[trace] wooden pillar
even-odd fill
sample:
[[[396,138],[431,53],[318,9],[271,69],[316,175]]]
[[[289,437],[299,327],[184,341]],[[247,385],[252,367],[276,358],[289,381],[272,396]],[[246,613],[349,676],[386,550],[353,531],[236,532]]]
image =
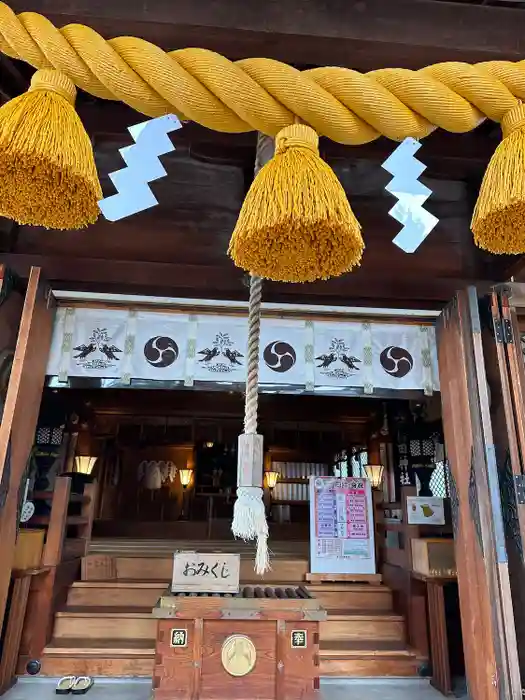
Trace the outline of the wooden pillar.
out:
[[[3,479],[7,487],[4,506],[0,509],[0,623],[4,617],[12,570],[17,531],[17,517],[20,485],[32,447],[40,406],[51,339],[55,309],[55,301],[50,289],[45,283],[39,268],[31,268],[15,350],[13,364],[7,389],[4,410],[0,427],[0,484]]]
[[[452,692],[452,684],[448,644],[444,592],[444,585],[443,581],[427,579],[428,610],[432,667],[433,671],[432,684],[441,692],[447,696]]]
[[[14,578],[14,582],[10,608],[5,633],[5,639],[0,662],[0,695],[7,691],[15,682],[16,668],[20,646],[29,592],[32,578],[31,573],[25,572],[20,572],[20,575]]]

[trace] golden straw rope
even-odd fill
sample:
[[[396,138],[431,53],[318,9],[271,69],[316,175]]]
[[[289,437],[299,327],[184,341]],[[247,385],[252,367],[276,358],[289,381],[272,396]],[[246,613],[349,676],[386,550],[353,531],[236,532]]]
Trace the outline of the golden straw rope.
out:
[[[500,123],[507,112],[525,98],[525,60],[517,63],[497,61],[476,64],[454,63],[437,64],[415,71],[394,68],[377,70],[364,74],[346,68],[324,67],[302,72],[272,59],[255,58],[232,62],[220,55],[204,49],[183,49],[167,53],[158,47],[139,38],[123,37],[106,40],[87,26],[72,24],[59,29],[43,16],[28,11],[17,15],[5,4],[0,2],[0,50],[11,57],[24,60],[36,68],[55,68],[65,73],[80,88],[97,97],[122,101],[141,113],[153,117],[171,112],[214,130],[233,133],[255,130],[274,136],[297,118],[314,128],[317,133],[343,144],[357,145],[372,141],[382,135],[394,140],[401,140],[406,137],[422,138],[438,127],[453,132],[466,132],[473,129],[486,117]]]

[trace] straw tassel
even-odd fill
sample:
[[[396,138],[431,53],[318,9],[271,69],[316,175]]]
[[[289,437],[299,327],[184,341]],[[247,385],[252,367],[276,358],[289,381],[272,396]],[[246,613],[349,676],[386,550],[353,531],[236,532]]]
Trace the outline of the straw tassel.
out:
[[[76,88],[67,76],[53,69],[43,69],[34,73],[28,92],[10,101],[0,108],[0,214],[21,223],[56,229],[78,229],[96,221],[99,211],[97,202],[102,198],[91,142],[74,108]]]
[[[229,253],[236,265],[253,274],[276,281],[293,282],[309,282],[341,275],[359,265],[364,247],[359,224],[352,211],[343,188],[331,168],[320,158],[318,149],[319,139],[315,131],[306,125],[296,124],[283,128],[276,137],[276,150],[274,158],[262,168],[255,178],[243,204],[230,244]]]
[[[525,105],[520,102],[506,114],[501,123],[503,135],[503,139],[492,156],[484,176],[472,221],[472,229],[476,245],[492,253],[501,254],[519,254],[525,252]]]

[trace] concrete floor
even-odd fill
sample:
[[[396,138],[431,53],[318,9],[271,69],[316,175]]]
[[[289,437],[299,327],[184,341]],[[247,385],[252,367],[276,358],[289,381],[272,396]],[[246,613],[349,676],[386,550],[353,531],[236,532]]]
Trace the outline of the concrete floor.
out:
[[[393,679],[373,680],[338,681],[330,679],[321,683],[322,700],[440,700],[444,697],[432,688],[426,680],[420,679],[398,680]],[[87,695],[88,700],[150,700],[151,685],[150,681],[100,679],[95,681],[94,685]],[[5,700],[51,700],[56,697],[55,692],[56,681],[51,679],[23,678],[4,696]]]

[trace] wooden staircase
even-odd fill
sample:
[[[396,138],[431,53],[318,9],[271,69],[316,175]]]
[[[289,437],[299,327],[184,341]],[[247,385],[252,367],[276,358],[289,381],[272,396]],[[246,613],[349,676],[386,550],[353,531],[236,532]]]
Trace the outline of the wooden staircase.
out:
[[[83,562],[83,580],[72,583],[65,606],[57,612],[51,641],[45,648],[41,659],[43,675],[152,676],[156,622],[150,611],[168,585],[173,557],[162,550],[149,552],[149,556],[130,551],[104,552],[94,546],[94,550]],[[383,585],[340,583],[304,584],[328,611],[328,619],[320,625],[320,675],[356,677],[385,676],[416,676],[421,661],[405,642],[405,626],[403,617],[393,612],[392,591]],[[308,569],[308,559],[299,546],[287,544],[287,551],[274,553],[272,572],[263,579],[268,585],[287,585],[303,583]],[[261,585],[261,580],[252,572],[251,549],[249,558],[241,555],[241,580],[244,585]],[[192,543],[193,550],[204,551],[203,543]],[[213,543],[215,550],[225,551],[224,543]]]

